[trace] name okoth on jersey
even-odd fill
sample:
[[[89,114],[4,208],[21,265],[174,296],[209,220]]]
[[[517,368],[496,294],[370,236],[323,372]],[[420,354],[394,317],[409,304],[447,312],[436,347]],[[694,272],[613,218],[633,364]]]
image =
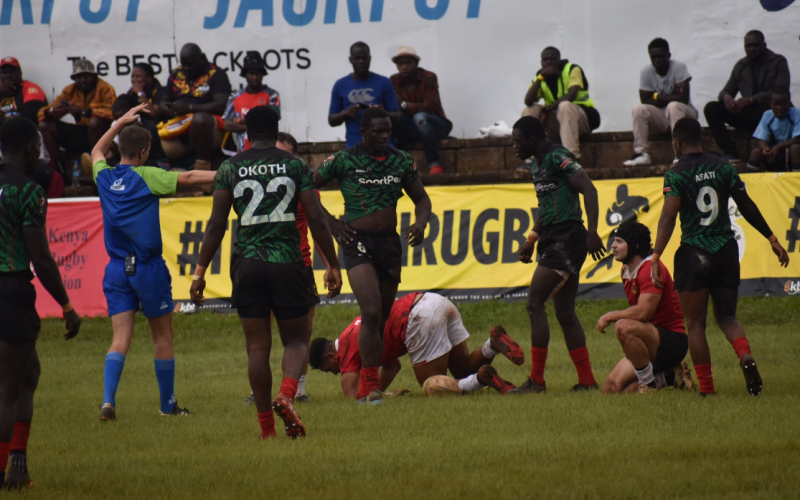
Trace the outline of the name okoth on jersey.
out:
[[[664,175],[664,197],[677,196],[681,197],[680,218],[682,235],[681,243],[703,249],[711,253],[716,253],[734,236],[728,211],[728,201],[731,191],[742,183],[737,171],[730,163],[712,154],[704,153],[698,153],[682,156],[680,161]]]
[[[372,157],[362,142],[355,146],[334,154],[324,161],[317,172],[327,181],[338,180],[344,198],[346,221],[349,222],[394,205],[403,195],[402,189],[417,180],[416,164],[410,154],[388,147],[385,158]]]
[[[221,165],[215,178],[215,188],[229,190],[233,195],[233,207],[239,218],[237,233],[237,254],[243,257],[275,263],[290,263],[301,262],[300,237],[296,224],[299,192],[315,188],[311,171],[305,161],[275,147],[264,149],[250,149],[227,160]]]

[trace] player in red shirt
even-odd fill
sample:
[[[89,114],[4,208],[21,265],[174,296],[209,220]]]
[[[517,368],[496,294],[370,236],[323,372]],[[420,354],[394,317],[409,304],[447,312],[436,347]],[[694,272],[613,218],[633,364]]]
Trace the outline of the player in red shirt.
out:
[[[663,289],[658,289],[654,286],[650,276],[652,250],[650,229],[636,221],[626,221],[615,230],[612,248],[615,260],[623,263],[621,275],[630,307],[624,310],[608,312],[598,320],[597,327],[601,334],[610,323],[615,322],[615,332],[625,354],[610,374],[603,387],[603,393],[628,392],[646,392],[667,386],[682,388],[692,388],[691,373],[683,361],[688,350],[688,339],[684,325],[684,318],[671,276],[663,262],[659,262],[664,284]]]
[[[455,378],[459,379],[459,386],[465,394],[489,386],[504,394],[515,386],[501,378],[490,364],[497,354],[503,354],[515,364],[520,365],[524,363],[524,356],[520,347],[499,325],[492,328],[491,336],[481,348],[469,352],[465,343],[469,335],[455,305],[446,298],[434,293],[413,292],[395,301],[385,327],[383,355],[379,372],[381,391],[385,391],[401,368],[399,358],[407,353],[411,359],[416,377],[420,385],[433,375],[446,375],[448,369]],[[361,320],[358,316],[334,342],[320,337],[312,342],[309,354],[311,367],[326,372],[341,375],[342,390],[346,398],[355,399],[358,393],[361,364],[358,341]]]

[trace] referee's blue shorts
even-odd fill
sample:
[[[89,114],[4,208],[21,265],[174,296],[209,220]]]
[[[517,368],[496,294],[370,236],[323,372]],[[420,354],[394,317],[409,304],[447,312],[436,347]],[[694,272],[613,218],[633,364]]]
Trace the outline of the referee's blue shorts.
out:
[[[136,275],[126,276],[124,269],[124,260],[112,258],[106,268],[103,284],[103,288],[107,303],[109,316],[132,310],[138,310],[140,305],[145,316],[149,318],[158,317],[173,311],[171,277],[163,259],[159,256],[150,259],[146,262],[136,262]]]

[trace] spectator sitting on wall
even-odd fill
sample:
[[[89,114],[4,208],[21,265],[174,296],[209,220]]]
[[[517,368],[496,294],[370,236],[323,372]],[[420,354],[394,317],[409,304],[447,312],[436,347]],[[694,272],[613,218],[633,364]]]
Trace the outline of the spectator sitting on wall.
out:
[[[244,122],[244,118],[249,109],[259,106],[268,106],[276,112],[279,119],[281,115],[280,106],[280,95],[277,91],[263,84],[263,79],[268,73],[264,59],[258,51],[248,51],[244,60],[240,76],[246,79],[248,85],[234,93],[230,98],[223,116],[225,130],[233,133],[236,146],[236,153],[249,149],[250,145]]]
[[[231,86],[226,72],[208,62],[207,57],[195,43],[186,43],[180,51],[180,66],[172,72],[168,79],[160,107],[161,116],[172,121],[166,126],[162,126],[159,133],[166,156],[171,160],[183,158],[194,151],[196,153],[195,170],[210,170],[213,150],[220,147],[224,136],[224,125],[222,117],[231,92]]]
[[[758,125],[763,115],[769,108],[773,89],[778,86],[790,87],[790,74],[786,58],[769,50],[762,32],[754,30],[747,33],[744,40],[746,56],[736,63],[728,81],[720,93],[718,101],[709,102],[704,109],[705,116],[717,144],[724,154],[723,159],[730,161],[741,161],[734,142],[726,129],[726,124],[751,135]],[[736,99],[737,94],[741,94],[740,98]]]
[[[679,119],[684,117],[697,118],[697,112],[690,100],[690,85],[691,76],[685,64],[671,59],[668,41],[662,38],[656,38],[647,45],[651,63],[642,68],[640,74],[639,95],[641,103],[635,106],[632,113],[633,117],[634,155],[630,160],[624,162],[624,166],[644,166],[652,164],[648,151],[648,136],[651,131],[658,133],[670,133]]]
[[[71,77],[75,83],[66,86],[50,107],[41,108],[38,113],[39,127],[46,147],[51,158],[62,175],[67,172],[63,164],[64,158],[61,148],[74,153],[87,153],[94,147],[113,121],[111,109],[116,97],[114,88],[98,76],[93,63],[85,58],[73,61],[73,71]],[[68,114],[74,123],[69,123],[63,120]]]
[[[392,60],[396,65],[399,72],[390,77],[401,109],[400,118],[393,128],[393,135],[396,145],[400,147],[409,143],[415,139],[422,141],[427,165],[431,174],[441,174],[443,171],[437,149],[437,141],[446,138],[452,129],[452,123],[446,118],[441,102],[436,74],[418,67],[420,59],[413,47],[403,46]]]
[[[47,104],[46,95],[40,87],[32,82],[22,79],[22,73],[19,61],[13,57],[6,57],[0,60],[0,126],[4,123],[5,119],[16,116],[22,116],[36,123],[38,111]]]
[[[330,126],[335,127],[344,123],[346,128],[346,148],[354,146],[361,141],[361,114],[370,107],[379,107],[388,112],[393,123],[399,119],[398,105],[393,86],[389,79],[370,71],[371,58],[369,46],[363,42],[356,42],[351,46],[349,60],[353,68],[353,72],[337,81],[334,85],[332,91],[328,120]]]
[[[550,139],[560,138],[561,144],[575,156],[580,159],[579,136],[588,134],[600,125],[600,116],[594,106],[594,102],[589,96],[589,87],[588,82],[581,68],[565,59],[561,59],[560,51],[554,47],[546,47],[541,54],[541,68],[532,82],[525,97],[526,108],[522,116],[533,116],[543,122]],[[544,106],[536,103],[542,99],[544,100]]]
[[[758,139],[758,147],[752,150],[747,167],[747,172],[761,171],[763,166],[766,171],[783,172],[787,170],[786,155],[788,151],[792,171],[800,173],[800,110],[792,106],[790,91],[786,86],[776,86],[772,92],[771,101],[771,109],[765,112],[754,134],[754,138]]]
[[[131,87],[128,92],[119,96],[112,109],[114,120],[118,120],[130,109],[140,104],[146,104],[145,111],[140,113],[138,123],[151,133],[151,142],[150,155],[144,165],[149,166],[158,166],[166,162],[166,156],[161,145],[161,141],[158,134],[158,124],[160,113],[160,105],[164,92],[164,88],[156,78],[152,66],[146,63],[136,63],[131,73]]]

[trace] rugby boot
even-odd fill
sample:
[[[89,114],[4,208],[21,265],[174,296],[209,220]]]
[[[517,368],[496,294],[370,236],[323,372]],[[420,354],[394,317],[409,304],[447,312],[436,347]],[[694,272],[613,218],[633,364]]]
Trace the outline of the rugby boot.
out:
[[[101,408],[100,420],[105,422],[108,421],[113,421],[116,417],[115,412],[115,408],[109,403],[105,403]]]
[[[530,378],[520,386],[510,390],[508,392],[509,395],[517,395],[535,393],[546,393],[546,383],[539,384]]]
[[[296,412],[290,399],[280,393],[272,402],[272,408],[276,415],[280,417],[284,423],[286,435],[293,439],[306,436],[306,429],[300,418]]]
[[[756,362],[750,354],[744,354],[739,362],[745,378],[747,388],[749,393],[754,396],[758,396],[761,392],[763,388],[762,380],[756,365]]]
[[[482,365],[477,373],[477,378],[482,385],[490,387],[503,394],[508,394],[509,391],[514,389],[517,387],[509,382],[503,379],[491,365]]]
[[[364,397],[356,401],[357,404],[361,404],[369,406],[375,406],[382,405],[384,401],[384,393],[378,390],[379,389],[375,389]]]
[[[640,394],[641,394],[653,392],[657,392],[657,389],[656,389],[645,384],[640,383],[638,389],[635,391]]]
[[[180,408],[177,404],[177,400],[173,407],[172,412],[166,413],[159,411],[159,416],[186,416],[190,415],[190,411],[185,408]]]
[[[694,390],[696,387],[692,379],[691,371],[687,363],[683,362],[681,364],[672,368],[675,374],[675,380],[673,386],[678,389],[687,390]]]
[[[253,405],[255,402],[255,398],[253,393],[252,393],[244,400],[243,404],[246,405]]]
[[[703,398],[712,396],[716,397],[717,396],[717,392],[716,391],[712,393],[708,393],[700,392],[699,391],[698,396]]]
[[[16,451],[10,453],[10,466],[6,474],[4,487],[8,489],[21,489],[33,487],[33,483],[28,472],[27,465],[27,456],[26,452]]]
[[[294,402],[297,403],[306,403],[311,402],[311,396],[308,394],[302,394],[304,395],[299,395],[295,397]]]
[[[490,335],[490,343],[493,350],[507,357],[510,361],[516,365],[522,365],[524,362],[524,354],[521,348],[507,333],[501,325],[496,325],[492,327]]]
[[[578,384],[574,385],[571,390],[571,392],[587,392],[597,390],[599,390],[599,387],[597,383],[594,384],[590,386],[582,384]]]

